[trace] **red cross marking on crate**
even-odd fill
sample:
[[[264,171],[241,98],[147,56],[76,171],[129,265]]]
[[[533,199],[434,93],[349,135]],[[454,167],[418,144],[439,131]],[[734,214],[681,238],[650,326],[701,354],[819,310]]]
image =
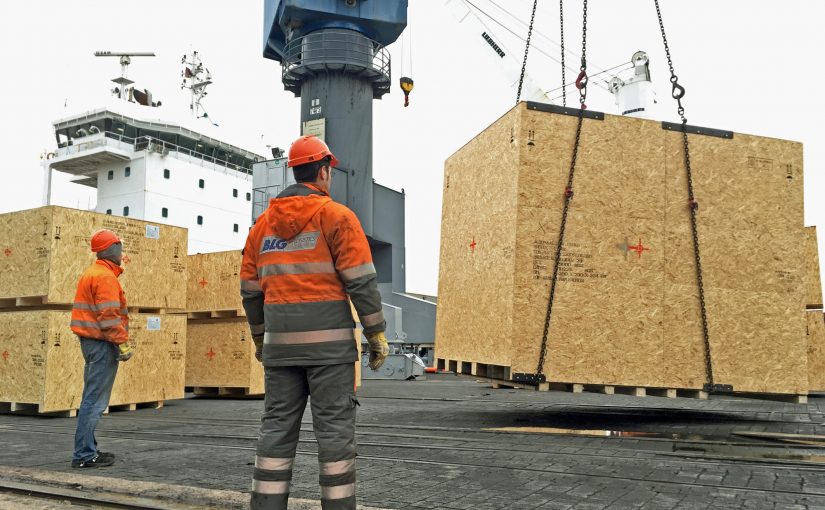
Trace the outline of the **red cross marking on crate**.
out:
[[[477,245],[477,244],[474,238],[473,238],[471,243],[469,246],[473,252],[473,254],[475,249]]]
[[[3,356],[4,360],[7,360],[9,356],[9,355],[8,351],[4,351],[2,354],[2,358]]]
[[[201,281],[198,282],[202,288],[206,288],[205,287],[208,283],[204,276]]]
[[[627,247],[628,251],[635,251],[638,255],[639,259],[644,251],[649,251],[650,249],[646,247],[643,246],[641,238],[639,238],[639,242],[637,245],[633,246],[629,246]]]
[[[208,350],[207,354],[206,354],[210,361],[212,360],[212,359],[216,354],[210,346],[209,352]]]
[[[4,253],[7,257],[11,255],[12,254],[12,250],[9,248],[5,248]]]
[[[131,258],[127,255],[124,255],[122,258],[122,262],[125,264],[129,264],[131,262]]]

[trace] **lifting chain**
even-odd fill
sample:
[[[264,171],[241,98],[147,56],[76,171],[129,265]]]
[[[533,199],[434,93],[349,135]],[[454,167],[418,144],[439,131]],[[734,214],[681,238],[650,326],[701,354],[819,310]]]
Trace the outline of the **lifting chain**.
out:
[[[534,23],[538,0],[534,0],[530,22],[529,24],[523,61],[519,81],[516,102],[516,106],[520,101],[521,94],[526,71],[526,68],[531,39]]]
[[[561,60],[562,95],[563,104],[566,108],[566,81],[565,58],[564,35],[564,13],[563,4],[564,0],[559,0],[560,24],[560,38]]]
[[[687,120],[682,102],[686,90],[678,82],[678,77],[675,73],[658,0],[654,1],[670,73],[670,81],[672,85],[672,97],[677,101],[677,112],[681,120],[684,156],[688,191],[688,204],[690,215],[696,268],[704,347],[704,357],[706,372],[706,381],[705,390],[709,392],[725,388],[717,387],[714,382],[710,342],[703,283],[703,276],[696,216],[698,208],[698,203],[695,198],[693,186],[689,144],[687,132]]]
[[[570,203],[573,197],[573,183],[580,142],[587,91],[586,54],[587,10],[587,0],[583,0],[582,50],[580,72],[576,81],[576,86],[579,91],[579,100],[580,104],[576,132],[567,184],[564,191],[564,201],[559,236],[556,248],[552,275],[550,292],[546,314],[541,345],[539,359],[534,380],[538,382],[545,382],[546,378],[543,374],[547,351],[548,338],[560,262],[562,254],[565,230]]]

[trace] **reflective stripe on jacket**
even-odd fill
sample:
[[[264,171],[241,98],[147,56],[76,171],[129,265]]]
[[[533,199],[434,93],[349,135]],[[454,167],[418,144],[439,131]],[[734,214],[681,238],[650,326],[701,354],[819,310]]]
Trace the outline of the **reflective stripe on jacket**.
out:
[[[79,280],[71,318],[71,328],[74,333],[82,337],[109,341],[116,344],[120,344],[128,341],[128,311],[124,293],[118,280],[118,276],[122,273],[122,268],[110,261],[98,258],[83,274]]]
[[[367,239],[355,214],[343,205],[333,202],[327,194],[314,186],[306,184],[298,184],[289,187],[276,198],[250,231],[244,251],[241,269],[241,292],[252,335],[264,334],[264,363],[268,366],[301,365],[321,365],[354,362],[357,358],[349,296],[358,313],[366,333],[384,331],[385,325],[376,274]]]

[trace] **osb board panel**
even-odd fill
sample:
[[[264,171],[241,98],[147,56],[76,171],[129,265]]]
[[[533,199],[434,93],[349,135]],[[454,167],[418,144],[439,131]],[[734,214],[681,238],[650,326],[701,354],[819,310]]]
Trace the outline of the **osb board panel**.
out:
[[[809,386],[811,391],[825,391],[825,314],[821,311],[805,311],[807,327],[808,373],[809,381]]]
[[[46,405],[46,409],[62,410],[79,407],[82,385],[82,371],[83,361],[77,340],[74,336],[67,334],[68,322],[60,323],[66,314],[44,311],[26,311],[0,314],[0,387],[0,401]]]
[[[552,381],[606,384],[658,385],[658,372],[645,369],[660,363],[662,354],[661,279],[664,264],[662,244],[664,162],[656,139],[658,127],[634,119],[622,130],[621,118],[608,117],[603,121],[585,119],[574,185],[575,194],[569,210],[544,371]],[[523,146],[519,174],[519,212],[517,246],[515,309],[521,312],[516,336],[522,340],[521,348],[514,353],[512,372],[535,372],[544,325],[562,209],[577,118],[525,110],[524,134],[534,142]]]
[[[0,298],[47,295],[49,291],[49,273],[52,239],[52,214],[48,208],[36,209],[0,215],[0,278]]]
[[[822,292],[822,286],[818,253],[817,236],[817,231],[815,226],[805,227],[805,252],[804,259],[805,267],[804,271],[805,279],[806,296],[805,301],[806,306],[822,308],[823,303]]]
[[[795,142],[735,134],[732,140],[706,136],[690,136],[694,192],[699,204],[697,220],[714,368],[715,382],[733,384],[736,391],[794,393],[805,392],[807,374],[798,366],[805,366],[805,347],[799,340],[800,322],[795,311],[803,308],[802,281],[802,146]],[[666,159],[666,261],[665,312],[666,368],[663,386],[699,388],[705,381],[705,364],[696,277],[696,266],[687,200],[688,192],[681,134],[663,131]],[[753,320],[741,321],[756,312]]]
[[[515,139],[519,135],[517,111],[510,111],[449,158],[445,165],[439,276],[439,303],[436,327],[436,357],[510,365],[513,324],[512,292],[514,275],[515,243],[516,170],[518,159],[518,147],[526,141]]]
[[[765,226],[788,225],[803,227],[803,196],[802,145],[797,142],[735,133],[733,140],[709,136],[689,135],[694,191],[699,204],[700,225],[710,230],[758,230]],[[687,212],[687,185],[681,133],[661,130],[666,149],[667,175],[667,217],[680,220],[673,225],[689,225],[683,221]]]
[[[39,404],[42,412],[78,409],[82,396],[84,362],[78,338],[69,331],[70,312],[58,311],[27,311],[0,313],[0,349],[9,354],[0,359],[5,368],[0,375],[0,401]],[[166,315],[161,317],[138,314],[130,314],[130,337],[136,348],[135,357],[119,366],[110,404],[114,405],[183,398],[185,318]],[[160,331],[146,330],[147,321],[151,316],[160,320]]]
[[[187,328],[186,386],[217,387],[230,387],[249,388],[250,393],[263,393],[264,383],[264,374],[263,367],[254,356],[255,348],[250,335],[247,320],[233,320],[229,321],[201,323],[190,321]]]
[[[804,394],[808,390],[807,371],[807,344],[805,340],[805,323],[797,303],[783,299],[777,294],[714,288],[705,288],[705,295],[713,366],[714,382],[733,385],[734,391],[743,392]],[[705,382],[704,344],[701,327],[698,294],[695,285],[682,285],[668,284],[665,297],[665,348],[663,386],[681,388],[700,388]]]
[[[135,349],[135,355],[127,362],[121,363],[111,398],[110,404],[114,405],[180,399],[184,397],[184,384],[186,360],[186,317],[177,315],[130,314],[130,339]]]
[[[697,219],[705,285],[758,292],[797,293],[802,283],[802,244],[799,232],[803,228],[802,145],[795,142],[736,134],[732,140],[707,136],[690,136],[694,193],[699,204]],[[668,279],[678,284],[694,284],[696,278],[689,210],[687,206],[687,185],[681,134],[662,130],[666,150],[667,171],[666,186],[666,218],[668,249]]]
[[[569,214],[555,297],[545,373],[552,381],[603,384],[618,384],[656,386],[659,382],[657,371],[645,369],[662,362],[662,322],[660,281],[664,262],[661,247],[661,219],[626,218],[604,215],[587,222],[587,216],[575,210]],[[521,349],[514,356],[512,368],[514,372],[533,372],[536,368],[550,288],[555,245],[547,236],[534,234],[536,224],[554,225],[557,233],[559,220],[541,217],[548,212],[530,208],[520,217],[518,251],[520,255],[516,275],[515,309],[521,311],[516,336],[523,340]],[[642,238],[641,254],[626,249],[627,244],[638,245]],[[629,237],[637,239],[629,244]]]
[[[187,311],[239,310],[243,311],[240,293],[240,279],[239,274],[242,257],[240,250],[192,255],[188,257]]]
[[[78,338],[69,329],[71,318],[70,312],[57,312],[51,311],[42,316],[43,322],[48,325],[48,330],[45,379],[44,390],[40,408],[41,412],[57,411],[79,408],[82,399],[84,367],[85,363]],[[39,344],[43,344],[43,332]]]
[[[703,213],[698,219],[700,250],[705,286],[725,288],[735,290],[778,293],[799,301],[800,307],[804,308],[802,258],[803,233],[800,227],[766,225],[760,228],[752,227],[748,230],[704,225],[706,217]],[[690,228],[670,223],[666,240],[667,280],[684,285],[696,285],[696,269],[693,239]]]
[[[90,237],[97,229],[108,228],[117,233],[124,241],[124,272],[120,278],[130,306],[183,309],[186,305],[186,271],[187,231],[183,228],[153,224],[133,219],[57,207],[48,207],[34,210],[11,213],[0,216],[0,242],[4,255],[0,260],[0,297],[13,297],[46,295],[51,303],[73,303],[78,278],[95,259],[89,248]]]

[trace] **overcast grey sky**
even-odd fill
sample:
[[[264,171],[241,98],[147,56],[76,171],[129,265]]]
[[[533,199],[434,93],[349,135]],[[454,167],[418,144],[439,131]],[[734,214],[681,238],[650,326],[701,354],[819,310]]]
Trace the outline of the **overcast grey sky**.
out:
[[[134,59],[129,77],[150,90],[165,104],[155,115],[174,120],[187,108],[188,97],[179,89],[181,54],[197,48],[216,80],[203,104],[229,140],[259,150],[266,144],[285,147],[299,134],[299,101],[282,89],[278,64],[262,58],[262,0],[145,0],[139,4],[98,0],[0,1],[0,155],[0,212],[40,206],[42,180],[39,153],[55,148],[50,121],[100,106],[108,95],[109,79],[120,73],[115,59],[97,59],[94,50],[155,51],[155,59]],[[821,53],[825,45],[825,3],[809,0],[660,0],[676,70],[688,92],[684,101],[690,123],[804,142],[806,225],[820,225],[820,253],[825,253],[825,143],[821,126],[825,105],[822,85],[825,81]],[[374,174],[379,183],[407,192],[407,281],[410,292],[436,293],[443,167],[447,157],[514,105],[515,94],[502,67],[490,64],[482,41],[465,36],[439,0],[410,0],[408,34],[404,37],[405,58],[398,43],[392,46],[394,84],[402,67],[416,81],[409,108],[405,109],[399,88],[375,103]],[[659,102],[654,118],[677,120],[669,94],[668,74],[652,0],[590,0],[587,54],[592,65],[608,68],[628,60],[637,49],[648,51]],[[558,2],[540,0],[528,72],[545,90],[560,86],[560,67],[544,53],[559,57]],[[525,34],[531,0],[471,0],[515,32]],[[578,54],[581,43],[581,1],[566,0],[566,46]],[[591,86],[590,109],[615,113],[612,96]],[[490,29],[513,54],[521,55],[524,45],[489,19]],[[88,195],[60,185],[64,204],[85,207]]]

